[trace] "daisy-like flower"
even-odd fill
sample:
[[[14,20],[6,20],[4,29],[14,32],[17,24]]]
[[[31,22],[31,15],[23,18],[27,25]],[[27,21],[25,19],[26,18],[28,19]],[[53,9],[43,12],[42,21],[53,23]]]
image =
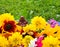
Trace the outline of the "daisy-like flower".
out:
[[[59,47],[58,42],[59,42],[58,39],[51,36],[47,37],[42,41],[43,45],[42,47]]]
[[[45,28],[40,34],[41,35],[43,35],[45,37],[52,35],[51,34],[52,27],[51,29],[50,24],[47,24]]]
[[[22,42],[22,34],[21,36],[19,32],[16,32],[11,35],[13,36],[9,36],[9,39],[8,37],[10,44],[11,47],[17,46],[20,46]]]
[[[44,28],[44,32],[43,30],[40,34],[45,36],[46,37],[51,35],[52,36],[57,37],[60,31],[60,26],[56,25],[53,29],[50,25],[47,25],[45,29]]]
[[[14,32],[16,28],[16,21],[15,21],[13,16],[9,13],[4,13],[6,14],[1,14],[0,18],[1,18],[0,22],[0,26],[1,26],[4,32]]]
[[[52,29],[50,32],[50,36],[51,34],[53,37],[57,37],[59,35],[60,31],[60,26],[57,25],[53,28]]]
[[[5,37],[1,36],[0,37],[0,47],[9,47],[9,43],[7,39]]]
[[[47,23],[44,18],[43,18],[40,16],[41,17],[37,16],[35,17],[32,19],[31,18],[31,23],[36,26],[37,30],[42,29],[44,29]]]
[[[3,27],[4,31],[10,32],[14,32],[16,27],[16,25],[14,21],[4,21],[4,23]]]

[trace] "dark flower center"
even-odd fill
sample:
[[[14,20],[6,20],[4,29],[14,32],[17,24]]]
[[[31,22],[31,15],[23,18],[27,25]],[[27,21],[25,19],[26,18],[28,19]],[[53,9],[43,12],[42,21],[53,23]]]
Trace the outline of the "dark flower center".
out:
[[[4,30],[10,32],[14,32],[16,27],[15,22],[13,21],[7,21],[9,22],[5,21],[4,22],[4,27],[3,25]]]
[[[58,33],[56,32],[58,31],[54,32],[54,34]]]
[[[7,24],[5,29],[8,30],[10,30],[12,28],[11,24]]]

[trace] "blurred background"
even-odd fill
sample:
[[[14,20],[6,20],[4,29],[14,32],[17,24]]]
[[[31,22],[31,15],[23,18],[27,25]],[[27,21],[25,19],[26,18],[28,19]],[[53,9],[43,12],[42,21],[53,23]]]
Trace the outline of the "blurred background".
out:
[[[21,17],[19,16],[23,16],[29,21],[30,21],[32,17],[37,16],[41,16],[45,18],[47,20],[51,19],[52,18],[53,18],[58,21],[60,21],[60,0],[0,0],[0,14],[5,13],[12,13],[10,14],[14,15],[15,19],[17,20]]]

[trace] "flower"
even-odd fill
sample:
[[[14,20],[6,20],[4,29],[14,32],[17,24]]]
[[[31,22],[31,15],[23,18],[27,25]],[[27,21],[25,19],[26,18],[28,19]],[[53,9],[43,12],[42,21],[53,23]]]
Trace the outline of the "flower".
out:
[[[22,34],[21,36],[19,32],[16,32],[11,35],[13,36],[9,36],[9,39],[10,45],[15,46],[21,45],[22,39]]]
[[[43,44],[42,41],[44,38],[44,36],[41,36],[37,39],[36,44],[37,46],[35,47],[42,47]]]
[[[47,21],[46,23],[45,19],[40,16],[40,17],[37,16],[32,19],[31,20],[31,24],[35,25],[37,29],[38,31],[38,29],[42,29],[45,28]]]
[[[29,46],[27,47],[35,47],[36,46],[35,41],[36,43],[37,39],[36,37],[35,39],[31,40]]]
[[[26,33],[26,35],[34,35],[34,32],[36,32],[36,28],[35,25],[30,24],[28,25],[27,25],[24,27],[23,28],[24,33]]]
[[[50,34],[52,29],[52,27],[51,29],[50,24],[47,24],[45,28],[40,34],[41,35],[45,36],[46,37],[52,35]]]
[[[4,31],[10,32],[14,32],[16,27],[16,25],[14,21],[4,21],[4,23],[3,27]]]
[[[23,27],[24,32],[34,31],[35,33],[36,29],[36,26],[32,24],[28,24],[30,25],[25,25],[27,26]]]
[[[0,21],[0,25],[2,28],[3,32],[14,32],[16,27],[16,21],[15,21],[13,16],[9,13],[5,13],[0,15],[1,20]]]
[[[27,34],[27,35],[31,35],[33,37],[39,37],[40,35],[36,30],[36,26],[32,24],[28,24],[30,25],[26,25],[26,27],[23,27],[24,32],[28,33]]]
[[[42,40],[43,46],[41,47],[59,47],[58,42],[59,42],[58,39],[51,36],[46,37],[43,41]]]
[[[5,37],[1,36],[0,37],[0,47],[9,47],[9,43],[7,39]]]
[[[56,25],[53,29],[50,25],[49,23],[44,30],[40,33],[40,35],[44,35],[46,38],[46,36],[50,36],[50,35],[54,37],[57,37],[60,33],[60,26]]]
[[[60,26],[57,25],[53,28],[52,29],[50,35],[53,35],[51,36],[58,37],[56,36],[60,35]]]
[[[54,28],[57,23],[58,25],[58,22],[56,20],[52,19],[51,19],[47,22],[52,26],[50,27]]]
[[[33,38],[32,36],[27,35],[23,38],[22,43],[24,46],[24,47],[28,47],[28,46],[30,42]]]

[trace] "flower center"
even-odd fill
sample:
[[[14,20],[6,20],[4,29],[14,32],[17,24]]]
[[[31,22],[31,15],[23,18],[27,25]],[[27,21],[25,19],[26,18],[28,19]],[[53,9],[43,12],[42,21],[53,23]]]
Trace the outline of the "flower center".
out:
[[[7,29],[5,30],[10,30],[12,28],[11,24],[7,24],[5,28]]]
[[[3,29],[6,31],[10,32],[14,32],[15,31],[16,25],[14,21],[4,21]]]
[[[56,32],[53,33],[56,34],[57,34],[57,30]]]

